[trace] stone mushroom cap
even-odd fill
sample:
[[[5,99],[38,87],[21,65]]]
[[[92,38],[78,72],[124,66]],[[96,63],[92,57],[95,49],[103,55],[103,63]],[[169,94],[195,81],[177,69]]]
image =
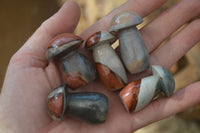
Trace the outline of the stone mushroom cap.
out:
[[[91,48],[98,45],[103,44],[110,44],[114,43],[117,39],[116,34],[115,36],[114,32],[112,33],[105,31],[101,31],[97,32],[91,35],[86,41],[85,48]]]
[[[60,34],[52,39],[49,44],[48,48],[46,52],[46,56],[47,60],[53,59],[55,57],[62,54],[66,54],[74,50],[78,49],[83,41],[83,39],[78,36],[75,35],[71,33],[62,33],[64,34]]]
[[[60,121],[62,119],[66,109],[66,103],[67,101],[66,96],[68,92],[67,91],[66,86],[67,85],[63,84],[61,85],[56,88],[51,92],[50,93],[48,96],[48,104],[49,114],[51,118],[57,121]]]
[[[161,66],[155,65],[153,65],[152,68],[153,75],[158,75],[156,76],[160,77],[161,85],[162,88],[161,88],[165,95],[169,97],[170,96],[173,94],[175,87],[175,82],[173,76],[168,70]]]
[[[118,30],[126,28],[137,25],[143,22],[143,20],[137,13],[130,11],[123,11],[115,15],[111,21],[110,27],[109,31],[118,31]]]

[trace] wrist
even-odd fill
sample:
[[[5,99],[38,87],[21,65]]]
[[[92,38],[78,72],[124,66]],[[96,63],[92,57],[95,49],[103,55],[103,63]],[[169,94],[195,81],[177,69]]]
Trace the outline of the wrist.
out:
[[[9,125],[10,124],[6,124],[5,121],[4,117],[1,115],[0,116],[0,133],[15,133],[13,132],[18,133],[14,131]]]
[[[3,109],[3,107],[1,103],[0,104],[0,133],[17,133],[13,128],[11,123],[10,125],[8,120],[9,118],[5,116],[5,110],[7,109]]]
[[[4,124],[3,125],[1,121],[0,124],[0,133],[14,133],[14,131],[7,126],[7,128]],[[16,132],[15,131],[15,133],[16,133]]]

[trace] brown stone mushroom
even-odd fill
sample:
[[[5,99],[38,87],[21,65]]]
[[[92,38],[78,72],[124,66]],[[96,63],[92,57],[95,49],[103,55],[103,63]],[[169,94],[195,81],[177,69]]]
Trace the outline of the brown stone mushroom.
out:
[[[93,55],[98,73],[100,78],[107,88],[111,90],[117,90],[123,88],[127,82],[127,76],[124,68],[123,65],[115,51],[114,51],[110,45],[110,43],[114,42],[115,39],[116,41],[116,37],[112,34],[106,31],[99,31],[101,32],[97,32],[92,35],[87,39],[85,47],[93,50]]]
[[[96,77],[96,71],[95,67],[87,57],[82,54],[77,52],[78,47],[79,48],[83,41],[82,38],[79,37],[71,33],[63,33],[65,34],[61,34],[52,39],[46,52],[46,56],[48,60],[54,59],[54,60],[57,64],[64,78],[66,84],[68,85],[73,89],[78,88],[86,84],[90,81],[94,80]]]
[[[129,11],[123,11],[114,16],[111,22],[111,26],[109,31],[118,31],[119,35],[120,51],[122,59],[126,67],[131,74],[132,72],[132,74],[141,72],[145,70],[149,67],[149,57],[148,52],[143,39],[141,35],[136,26],[137,25],[143,22],[142,18],[137,14],[135,12]]]

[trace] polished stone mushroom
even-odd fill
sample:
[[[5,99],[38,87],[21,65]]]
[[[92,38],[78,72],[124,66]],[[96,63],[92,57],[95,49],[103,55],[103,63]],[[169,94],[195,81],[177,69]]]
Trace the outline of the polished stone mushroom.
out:
[[[48,104],[49,114],[53,120],[59,121],[63,118],[65,114],[67,114],[92,123],[101,123],[105,121],[107,116],[108,108],[108,98],[103,94],[96,92],[86,92],[70,93],[66,90],[69,89],[65,84],[63,84],[54,89],[48,96]]]
[[[127,82],[127,76],[125,70],[121,61],[116,53],[110,45],[110,44],[116,40],[116,37],[112,34],[106,31],[100,31],[98,32],[97,32],[92,35],[87,39],[85,47],[93,50],[93,55],[96,66],[96,68],[100,78],[105,85],[109,90],[117,90],[123,88]]]
[[[129,72],[133,74],[141,72],[149,68],[149,57],[148,52],[143,39],[141,35],[136,26],[137,25],[143,22],[142,18],[137,14],[135,12],[129,11],[123,11],[115,15],[111,21],[111,25],[109,31],[117,31],[119,34],[119,43],[121,56],[124,63]]]
[[[85,85],[89,82],[95,79],[97,74],[96,69],[94,65],[87,57],[77,51],[77,50],[83,42],[82,38],[79,37],[71,33],[65,33],[59,35],[52,39],[46,52],[46,56],[48,60],[52,60],[53,59],[57,64],[64,78],[65,83],[71,87],[73,89],[78,88]]]
[[[152,66],[152,69],[153,75],[148,77],[143,78],[140,80],[129,83],[126,87],[121,90],[119,95],[120,95],[121,100],[125,107],[128,112],[132,112],[134,111],[136,112],[140,110],[146,106],[152,99],[156,97],[161,93],[163,93],[165,96],[170,97],[173,93],[175,86],[175,82],[173,77],[171,73],[166,69],[164,67],[158,66],[154,65],[156,66]]]

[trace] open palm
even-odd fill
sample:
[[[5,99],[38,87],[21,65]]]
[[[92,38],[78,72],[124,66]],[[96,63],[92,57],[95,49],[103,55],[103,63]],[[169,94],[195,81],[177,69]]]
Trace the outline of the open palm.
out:
[[[48,116],[47,109],[47,96],[50,91],[62,83],[58,70],[52,62],[48,63],[45,58],[45,53],[48,46],[48,42],[57,34],[67,32],[73,32],[78,22],[80,15],[80,10],[76,3],[71,1],[64,4],[62,8],[54,15],[43,23],[37,31],[33,35],[13,57],[10,61],[0,98],[0,132],[31,133],[38,133],[42,132],[55,133],[75,132],[79,133],[88,132],[131,132],[148,124],[159,120],[174,114],[199,102],[200,100],[200,82],[197,82],[177,92],[171,98],[162,98],[154,101],[141,111],[136,113],[127,113],[121,103],[117,92],[109,92],[98,79],[77,91],[94,91],[101,92],[108,96],[109,102],[108,116],[106,122],[102,124],[90,124],[71,117],[67,116],[60,122],[55,122]],[[200,0],[183,0],[163,13],[146,26],[140,30],[145,41],[150,55],[151,64],[163,65],[165,68],[169,68],[177,61],[192,47],[200,40],[200,20],[198,19],[194,20],[176,35],[168,41],[163,46],[159,47],[162,42],[171,34],[187,22],[200,14]],[[144,17],[148,15],[154,10],[163,4],[168,0],[130,0],[116,9],[83,32],[81,36],[85,39],[94,32],[101,30],[108,30],[110,21],[117,12],[124,10],[132,10]],[[129,81],[133,80],[134,76],[129,76]]]

